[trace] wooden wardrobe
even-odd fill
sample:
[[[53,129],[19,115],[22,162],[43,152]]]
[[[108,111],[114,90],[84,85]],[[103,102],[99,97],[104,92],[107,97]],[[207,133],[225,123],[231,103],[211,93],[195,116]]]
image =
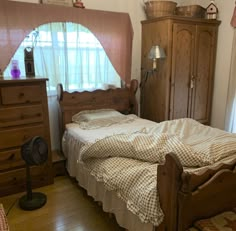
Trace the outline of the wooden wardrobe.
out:
[[[19,79],[0,79],[0,196],[6,195],[23,191],[26,189],[26,172],[25,163],[21,156],[21,146],[27,141],[36,136],[40,136],[44,138],[48,145],[48,159],[45,164],[31,167],[31,175],[32,187],[39,187],[53,183],[51,147],[49,125],[46,85],[47,78],[21,78]]]
[[[142,21],[142,31],[141,86],[141,109],[140,113],[142,118],[149,119],[158,122],[166,120],[181,118],[193,118],[204,124],[209,124],[210,122],[212,99],[212,94],[215,64],[218,26],[220,22],[216,20],[196,19],[187,17],[171,16],[166,16],[148,20]],[[157,70],[152,71],[152,61],[148,57],[149,51],[153,45],[159,45],[165,50],[166,58],[157,60]]]

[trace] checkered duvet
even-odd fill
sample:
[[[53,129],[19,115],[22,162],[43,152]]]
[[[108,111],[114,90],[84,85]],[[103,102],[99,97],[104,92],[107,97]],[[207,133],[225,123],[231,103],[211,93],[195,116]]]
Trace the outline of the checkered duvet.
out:
[[[88,143],[83,146],[80,152],[79,158],[86,166],[97,180],[103,182],[108,190],[116,191],[118,196],[126,202],[129,210],[138,215],[142,222],[150,222],[158,226],[163,221],[163,214],[159,204],[158,193],[156,189],[156,177],[158,164],[164,162],[165,155],[170,152],[174,152],[180,160],[183,166],[192,167],[197,167],[209,165],[221,160],[225,157],[235,154],[236,146],[236,137],[235,135],[202,125],[195,121],[190,119],[180,119],[156,124],[152,129],[137,131],[133,133],[112,135],[101,139],[93,143]]]
[[[192,119],[180,119],[178,120],[168,121],[157,124],[151,129],[147,130],[142,130],[131,133],[124,134],[118,134],[99,139],[95,142],[86,144],[82,149],[80,155],[80,160],[85,161],[91,158],[98,158],[121,157],[130,158],[155,163],[163,163],[167,153],[174,152],[178,157],[183,166],[188,167],[200,167],[213,164],[222,159],[236,153],[236,134],[228,133],[224,131],[203,125]]]

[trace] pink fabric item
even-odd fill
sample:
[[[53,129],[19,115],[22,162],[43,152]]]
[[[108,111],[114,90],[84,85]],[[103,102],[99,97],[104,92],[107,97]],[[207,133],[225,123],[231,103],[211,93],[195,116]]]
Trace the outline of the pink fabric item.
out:
[[[132,42],[133,38],[133,31],[131,21],[128,13],[123,13],[104,11],[84,9],[47,4],[40,4],[0,0],[0,69],[5,70],[15,52],[22,41],[32,30],[43,24],[51,22],[65,22],[67,21],[81,24],[86,27],[95,35],[102,45],[115,69],[122,79],[127,83],[129,83],[131,79]]]
[[[4,209],[1,203],[0,206],[0,230],[3,231],[9,231],[9,228],[7,220]]]
[[[203,219],[195,222],[194,225],[198,230],[205,231],[235,231],[236,229],[236,214],[232,211],[227,211],[207,219]]]
[[[231,19],[231,26],[235,28],[236,26],[236,6],[235,6],[232,18]]]

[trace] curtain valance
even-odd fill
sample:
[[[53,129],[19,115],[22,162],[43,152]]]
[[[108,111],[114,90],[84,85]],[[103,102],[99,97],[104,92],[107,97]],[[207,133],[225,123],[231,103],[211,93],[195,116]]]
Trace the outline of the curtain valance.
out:
[[[71,7],[66,7],[55,5],[18,2],[2,0],[0,2],[0,69],[4,70],[9,63],[16,50],[26,36],[35,28],[43,24],[51,22],[71,22],[78,23],[86,27],[95,35],[102,45],[115,69],[123,80],[129,84],[131,77],[132,42],[133,36],[133,31],[131,21],[128,13],[123,13],[75,8]]]

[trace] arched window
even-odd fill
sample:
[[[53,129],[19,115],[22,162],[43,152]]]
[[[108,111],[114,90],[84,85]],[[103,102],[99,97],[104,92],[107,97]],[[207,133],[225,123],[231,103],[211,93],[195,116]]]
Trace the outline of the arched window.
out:
[[[24,51],[28,47],[33,48],[34,58],[35,75],[48,78],[48,90],[53,93],[56,89],[57,83],[62,83],[65,90],[83,90],[106,89],[108,86],[121,87],[121,79],[112,65],[102,46],[95,36],[85,27],[79,24],[68,22],[53,22],[40,26],[30,33],[21,44],[12,59],[18,60],[21,73],[21,76],[26,76],[25,70]],[[4,73],[6,75],[10,76],[11,65],[9,64]]]
[[[85,90],[104,89],[111,87],[121,87],[121,79],[114,68],[101,44],[93,34],[86,28],[79,24],[67,22],[54,22],[39,26],[26,37],[17,50],[11,60],[18,60],[21,76],[26,76],[25,70],[24,53],[25,49],[31,48],[33,47],[34,58],[35,76],[44,77],[50,79],[47,81],[48,95],[49,115],[52,146],[53,150],[59,149],[60,144],[58,126],[58,111],[56,99],[56,88],[58,83],[62,83],[65,90],[70,91],[78,90],[81,91]],[[4,72],[4,76],[11,76],[11,62]]]

